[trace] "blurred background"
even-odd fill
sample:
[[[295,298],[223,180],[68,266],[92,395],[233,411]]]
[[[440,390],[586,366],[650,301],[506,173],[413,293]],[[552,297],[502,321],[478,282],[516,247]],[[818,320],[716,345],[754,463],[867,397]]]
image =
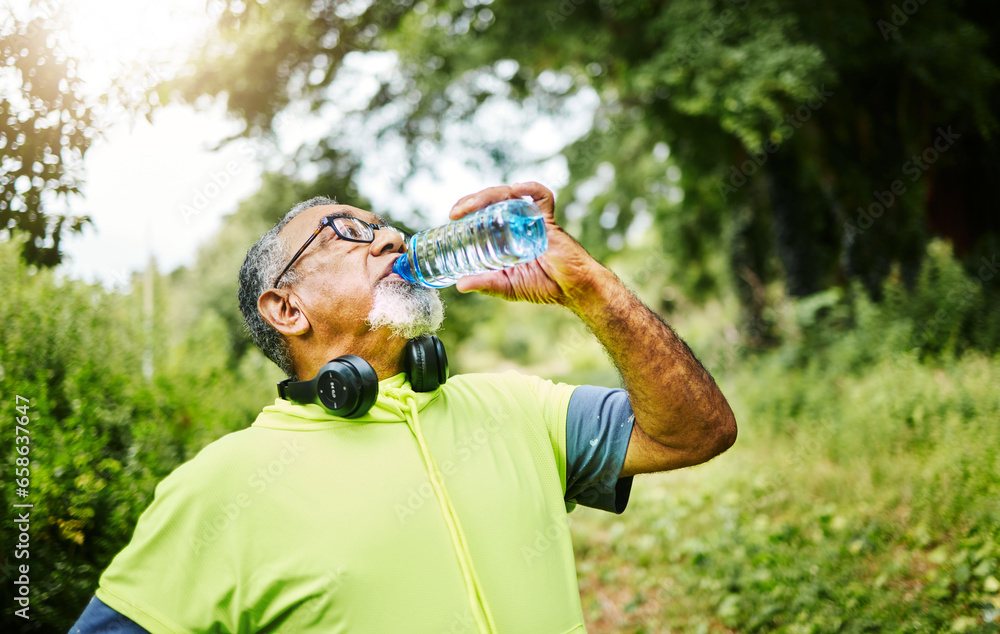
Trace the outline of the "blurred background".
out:
[[[391,217],[413,231],[441,224],[457,198],[493,184],[537,179],[557,193],[557,219],[684,337],[730,398],[740,424],[740,440],[727,454],[705,466],[636,478],[629,509],[621,517],[580,508],[570,516],[585,615],[590,632],[992,632],[1000,630],[1000,232],[996,187],[1000,182],[1000,4],[957,0],[447,0],[175,0],[5,0],[0,6],[0,366],[4,594],[14,587],[12,504],[29,501],[31,509],[31,621],[16,618],[8,596],[0,621],[2,631],[66,631],[82,610],[110,559],[126,544],[158,481],[219,436],[249,426],[282,377],[244,336],[236,301],[236,275],[247,248],[297,201],[321,194]],[[448,290],[444,331],[453,373],[514,368],[558,381],[617,386],[620,378],[592,337],[567,310],[512,303]],[[27,501],[14,495],[16,395],[30,398],[31,482]]]

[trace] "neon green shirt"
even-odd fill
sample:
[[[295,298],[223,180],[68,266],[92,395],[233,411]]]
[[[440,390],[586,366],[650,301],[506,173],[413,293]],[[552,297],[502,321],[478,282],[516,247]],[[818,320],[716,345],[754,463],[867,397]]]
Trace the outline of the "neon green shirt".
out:
[[[251,428],[227,435],[209,446],[158,484],[153,503],[141,516],[130,544],[117,556],[101,578],[97,598],[152,632],[445,632],[562,633],[585,632],[564,500],[566,453],[565,423],[569,399],[575,387],[509,372],[502,374],[458,375],[433,393],[413,393],[403,374],[381,381],[378,402],[365,417],[351,421],[329,416],[317,405],[298,406],[280,399],[262,411]]]

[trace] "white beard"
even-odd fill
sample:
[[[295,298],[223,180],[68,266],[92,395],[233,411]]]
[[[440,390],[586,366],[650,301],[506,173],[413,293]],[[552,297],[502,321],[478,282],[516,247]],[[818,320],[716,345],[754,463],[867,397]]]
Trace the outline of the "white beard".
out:
[[[384,278],[376,284],[373,297],[373,305],[366,322],[372,330],[385,326],[389,328],[393,336],[411,339],[424,334],[434,333],[441,327],[444,316],[444,305],[437,290],[428,288],[402,280],[389,280]]]

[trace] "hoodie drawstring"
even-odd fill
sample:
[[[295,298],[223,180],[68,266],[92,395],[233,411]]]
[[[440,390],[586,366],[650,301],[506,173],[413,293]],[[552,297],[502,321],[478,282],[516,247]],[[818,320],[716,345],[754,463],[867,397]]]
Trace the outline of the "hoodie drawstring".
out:
[[[451,502],[444,485],[443,477],[433,459],[420,428],[418,409],[418,405],[412,393],[394,388],[387,388],[386,395],[405,403],[407,407],[399,409],[418,444],[428,477],[439,503],[455,549],[466,586],[473,614],[480,632],[491,634],[497,631],[496,626],[473,565],[470,551],[456,511]],[[481,611],[474,609],[476,605],[481,606]]]

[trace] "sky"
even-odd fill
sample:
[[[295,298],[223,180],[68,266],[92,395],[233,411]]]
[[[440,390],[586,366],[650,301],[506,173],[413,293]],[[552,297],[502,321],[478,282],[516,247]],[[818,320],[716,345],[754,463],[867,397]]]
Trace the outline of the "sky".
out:
[[[239,200],[253,193],[259,185],[261,168],[254,160],[255,150],[248,141],[231,143],[216,151],[210,146],[224,137],[220,132],[236,128],[217,109],[198,113],[189,107],[171,106],[155,114],[152,125],[145,120],[116,125],[91,147],[86,156],[84,196],[73,207],[91,216],[94,223],[81,234],[64,240],[67,261],[63,271],[71,277],[114,284],[124,284],[133,270],[142,269],[153,255],[161,272],[192,262],[198,246],[216,232],[224,215],[234,211]]]
[[[70,277],[117,287],[126,284],[132,271],[143,269],[153,255],[161,272],[192,263],[199,246],[217,232],[224,216],[236,210],[238,203],[258,190],[265,163],[275,166],[301,143],[313,141],[336,124],[293,111],[284,115],[277,156],[269,145],[242,138],[215,149],[218,142],[240,128],[226,117],[221,103],[208,109],[196,110],[188,106],[171,105],[154,113],[152,123],[142,120],[117,124],[93,144],[86,157],[84,195],[77,208],[92,217],[94,226],[64,241],[67,262],[61,272]],[[497,175],[465,165],[459,139],[452,139],[430,150],[436,173],[420,172],[399,191],[398,178],[403,148],[393,143],[371,148],[357,176],[357,186],[378,214],[398,219],[409,218],[414,211],[422,212],[424,228],[446,222],[448,211],[459,197],[499,183]],[[559,156],[539,168],[514,174],[513,181],[535,179],[555,190],[567,182],[565,161]],[[555,139],[566,138],[551,122],[539,123],[533,137],[550,139],[537,150],[548,152],[557,150]]]
[[[83,196],[70,201],[73,212],[90,215],[94,225],[63,240],[66,261],[60,268],[61,275],[124,288],[133,271],[142,270],[153,256],[161,273],[192,263],[200,245],[215,235],[224,216],[234,211],[240,201],[257,191],[264,167],[276,168],[303,143],[313,142],[345,123],[344,114],[330,106],[315,114],[293,106],[277,118],[277,148],[244,138],[219,146],[219,142],[239,131],[240,125],[225,115],[225,104],[219,101],[198,108],[173,103],[154,111],[151,121],[114,117],[85,155]],[[215,16],[205,10],[205,0],[172,0],[166,3],[147,0],[75,0],[66,17],[70,53],[81,60],[80,75],[94,95],[100,94],[124,61],[149,60],[152,67],[169,69],[182,63],[191,47],[210,31]],[[427,227],[446,222],[448,210],[459,197],[498,183],[499,175],[467,162],[468,131],[451,130],[440,145],[420,149],[434,169],[420,172],[400,189],[399,180],[403,146],[397,139],[375,140],[375,129],[369,127],[351,135],[363,160],[355,185],[372,203],[374,212],[402,219],[419,210]],[[481,133],[518,143],[524,156],[550,157],[568,141],[587,132],[598,98],[585,92],[569,106],[562,121],[534,115],[499,100],[480,109]],[[388,53],[348,57],[340,74],[358,100],[377,88],[376,78],[395,72],[395,57]],[[555,191],[569,180],[564,159],[557,155],[528,170],[513,173],[513,180],[538,180]],[[23,10],[23,0],[7,0],[7,6]]]

